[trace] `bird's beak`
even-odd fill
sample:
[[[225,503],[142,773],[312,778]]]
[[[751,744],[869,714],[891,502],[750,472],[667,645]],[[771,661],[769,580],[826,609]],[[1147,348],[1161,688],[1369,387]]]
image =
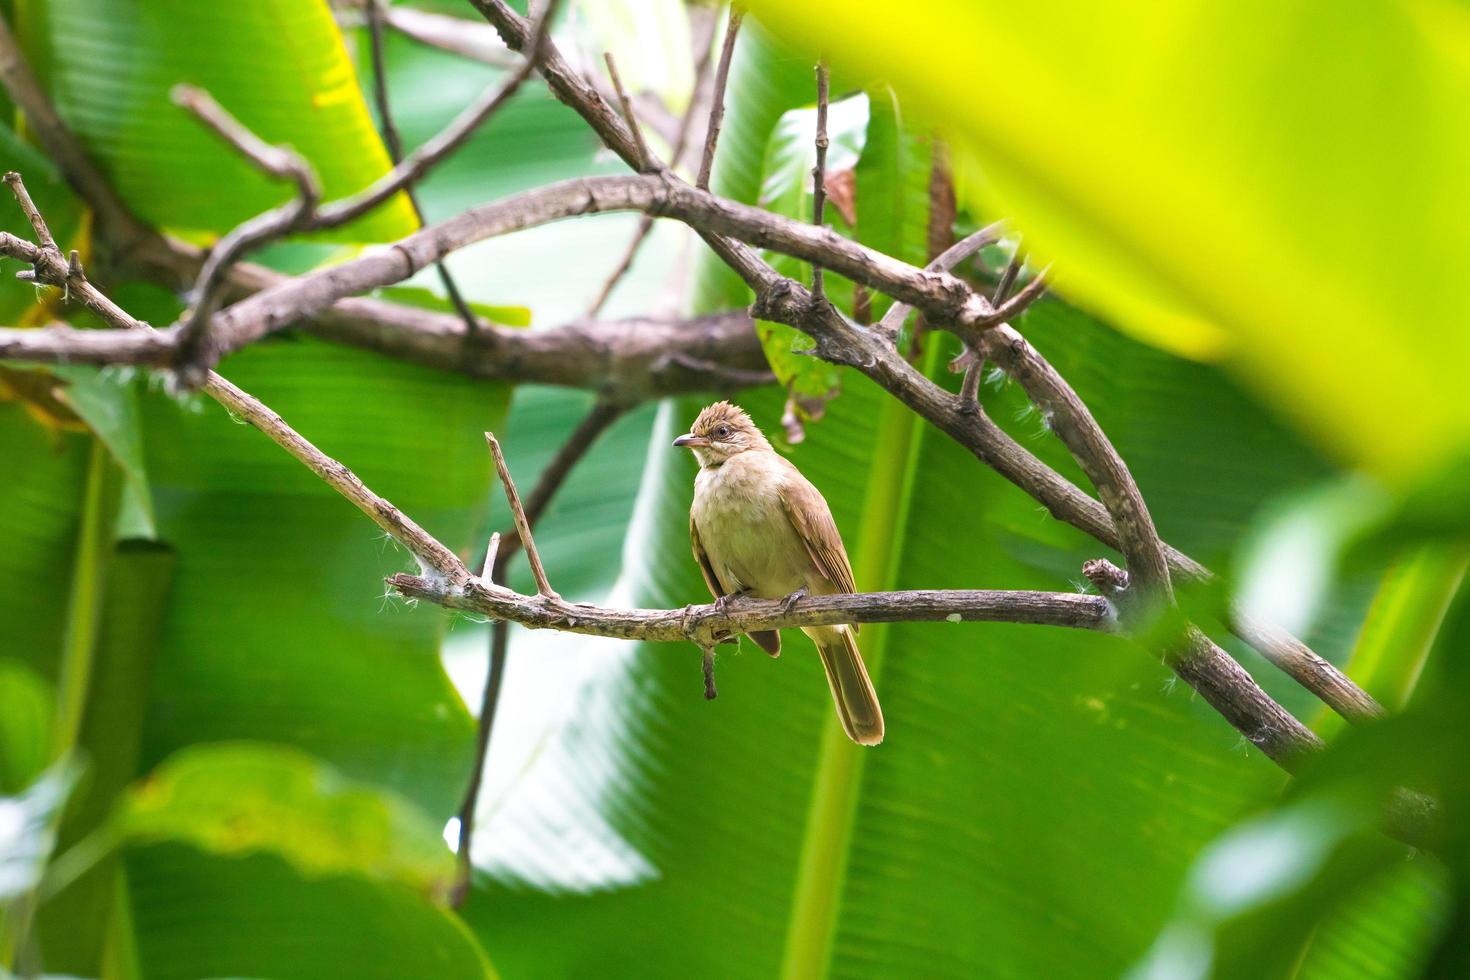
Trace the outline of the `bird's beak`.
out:
[[[680,436],[673,441],[673,446],[678,447],[706,447],[710,444],[708,438],[697,436],[691,433],[687,433]]]

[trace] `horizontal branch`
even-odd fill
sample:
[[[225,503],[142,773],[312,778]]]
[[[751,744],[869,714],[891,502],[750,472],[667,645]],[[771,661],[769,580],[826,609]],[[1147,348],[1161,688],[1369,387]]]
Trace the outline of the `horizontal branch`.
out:
[[[470,337],[463,321],[452,315],[373,300],[347,299],[301,326],[322,339],[373,351],[401,360],[486,380],[594,390],[610,402],[627,405],[659,397],[697,392],[728,393],[774,382],[749,316],[744,310],[685,319],[645,317],[597,321],[581,320],[546,329],[526,329],[484,324]],[[0,359],[39,363],[113,365],[165,368],[175,363],[181,327],[146,332],[84,329],[55,324],[37,329],[0,328]]]
[[[615,609],[539,596],[526,596],[475,578],[459,589],[423,577],[397,573],[386,582],[405,596],[534,628],[604,637],[655,642],[691,642],[706,646],[740,632],[855,623],[906,622],[1000,622],[1112,631],[1115,623],[1110,603],[1098,595],[1007,590],[924,590],[816,596],[801,599],[788,610],[783,600],[728,599],[723,614],[715,603],[675,609]]]

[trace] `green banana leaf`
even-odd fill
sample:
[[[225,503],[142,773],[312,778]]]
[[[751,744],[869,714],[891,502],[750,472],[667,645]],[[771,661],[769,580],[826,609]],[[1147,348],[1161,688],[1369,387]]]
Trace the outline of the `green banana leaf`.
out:
[[[290,145],[315,167],[326,199],[344,196],[365,187],[389,168],[387,154],[369,116],[353,66],[331,10],[325,0],[263,0],[240,4],[193,3],[188,0],[146,0],[118,5],[107,0],[21,0],[16,5],[17,27],[27,54],[64,120],[77,133],[128,205],[149,223],[206,239],[290,198],[295,188],[264,176],[186,111],[170,102],[171,88],[183,82],[203,88],[242,123],[267,142]],[[415,222],[407,200],[400,196],[333,236],[339,240],[374,241],[395,239],[413,230]]]

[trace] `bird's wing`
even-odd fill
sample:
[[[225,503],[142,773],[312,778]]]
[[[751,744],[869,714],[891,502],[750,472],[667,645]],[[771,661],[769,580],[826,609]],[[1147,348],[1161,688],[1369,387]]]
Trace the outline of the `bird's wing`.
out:
[[[690,516],[690,537],[692,550],[708,588],[714,597],[718,598],[726,594],[726,590],[722,586],[711,564],[701,541],[692,510]]]
[[[792,467],[789,478],[785,481],[780,495],[787,514],[817,569],[837,593],[852,593],[856,591],[854,576],[840,534],[826,502],[818,490]]]

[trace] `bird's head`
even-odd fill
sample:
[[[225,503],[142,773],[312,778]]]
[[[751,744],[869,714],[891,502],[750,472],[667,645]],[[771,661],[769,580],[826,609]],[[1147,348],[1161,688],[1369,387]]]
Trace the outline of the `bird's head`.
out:
[[[708,406],[700,412],[689,432],[674,440],[673,445],[690,448],[702,466],[718,466],[734,455],[749,450],[772,450],[770,444],[744,410],[726,401],[721,401]]]

